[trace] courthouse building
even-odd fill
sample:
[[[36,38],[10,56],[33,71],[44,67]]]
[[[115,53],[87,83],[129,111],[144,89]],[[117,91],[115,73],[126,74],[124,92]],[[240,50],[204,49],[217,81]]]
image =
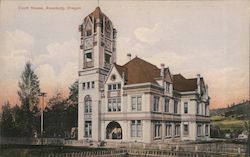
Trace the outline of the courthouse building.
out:
[[[78,106],[78,140],[130,142],[141,142],[145,143],[164,142],[183,140],[205,140],[209,138],[210,134],[209,102],[208,87],[200,75],[194,78],[186,78],[180,74],[175,75],[171,73],[170,69],[161,64],[159,68],[156,66],[138,57],[132,58],[128,53],[128,63],[119,66],[116,62],[117,57],[116,40],[117,32],[109,18],[97,7],[94,11],[84,18],[83,23],[78,27],[81,34],[81,41],[79,59],[79,93],[78,97],[79,101]]]

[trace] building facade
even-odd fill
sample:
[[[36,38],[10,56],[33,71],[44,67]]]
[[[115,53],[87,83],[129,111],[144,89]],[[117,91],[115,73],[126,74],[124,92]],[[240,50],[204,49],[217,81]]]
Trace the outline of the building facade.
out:
[[[81,39],[79,63],[78,114],[78,140],[85,140],[99,141],[138,142],[148,143],[161,142],[166,142],[176,140],[205,140],[209,138],[210,134],[209,102],[208,87],[205,83],[203,78],[199,75],[195,78],[188,79],[180,74],[175,75],[171,74],[170,69],[161,64],[160,68],[140,58],[136,57],[132,59],[128,55],[128,62],[123,65],[116,64],[116,30],[113,26],[111,20],[97,7],[94,12],[85,17],[79,28],[81,35]]]

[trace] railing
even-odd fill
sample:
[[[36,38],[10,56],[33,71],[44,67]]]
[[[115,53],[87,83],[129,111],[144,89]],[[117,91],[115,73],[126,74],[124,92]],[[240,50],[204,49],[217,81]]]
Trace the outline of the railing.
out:
[[[231,155],[214,152],[207,153],[199,152],[178,151],[149,150],[132,149],[124,150],[126,149],[121,149],[119,150],[102,151],[88,152],[80,152],[60,153],[53,153],[43,154],[42,157],[59,157],[57,156],[64,157],[86,157],[84,156],[91,157],[145,157],[143,156],[152,157],[198,157],[243,157],[243,153],[242,155],[231,154]]]
[[[150,154],[153,154],[157,152],[160,152],[164,154],[163,152],[171,153],[173,152],[178,155],[180,155],[180,153],[187,153],[200,154],[212,154],[215,152],[221,154],[227,154],[227,156],[234,155],[241,155],[246,153],[246,145],[241,144],[225,143],[208,143],[204,144],[184,143],[185,144],[178,143],[172,144],[164,143],[160,143],[148,144],[137,142],[108,142],[105,146],[100,144],[100,142],[96,142],[84,140],[69,140],[57,138],[44,138],[44,144],[46,145],[50,145],[73,146],[81,146],[105,148],[109,148],[123,150],[131,150],[133,155],[133,153],[136,148],[137,152],[144,153],[152,152],[154,152]],[[1,137],[0,140],[0,144],[7,144],[36,145],[40,145],[41,143],[41,139],[39,138],[15,138]],[[148,150],[146,152],[142,149]],[[212,156],[216,156],[216,153],[215,155]]]

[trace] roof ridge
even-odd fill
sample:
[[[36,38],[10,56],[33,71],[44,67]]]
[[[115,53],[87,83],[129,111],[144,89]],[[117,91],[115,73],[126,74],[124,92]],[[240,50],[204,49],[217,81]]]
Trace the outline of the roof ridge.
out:
[[[124,66],[125,66],[132,61],[136,59],[138,59],[156,68],[159,69],[157,66],[141,58],[137,56],[135,57],[123,65]]]

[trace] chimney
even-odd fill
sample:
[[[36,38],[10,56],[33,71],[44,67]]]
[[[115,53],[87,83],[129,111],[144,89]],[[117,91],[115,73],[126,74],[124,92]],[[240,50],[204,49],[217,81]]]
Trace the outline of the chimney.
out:
[[[129,62],[131,59],[131,53],[127,53],[127,61]]]
[[[197,74],[197,88],[198,94],[201,94],[200,79],[200,76],[201,78],[200,74]]]
[[[163,63],[161,63],[161,72],[160,76],[162,76],[163,78],[164,74],[165,64]]]

